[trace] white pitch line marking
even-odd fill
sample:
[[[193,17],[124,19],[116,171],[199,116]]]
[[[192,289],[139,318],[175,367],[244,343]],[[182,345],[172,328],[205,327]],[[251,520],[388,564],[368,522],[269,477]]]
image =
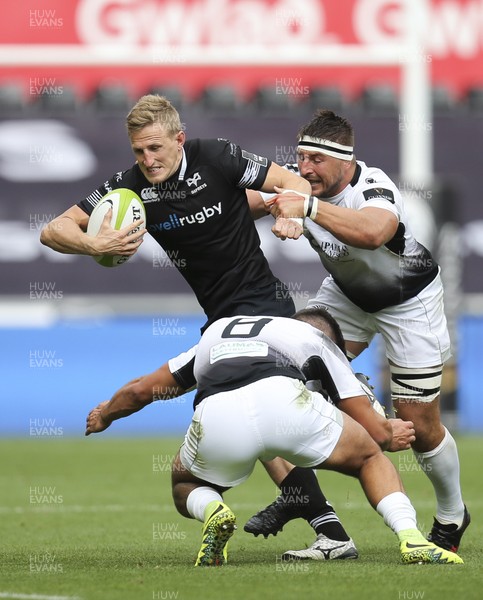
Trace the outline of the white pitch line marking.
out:
[[[8,592],[0,592],[0,598],[12,599],[37,600],[83,600],[79,597],[75,596],[66,596],[31,594],[20,593]]]

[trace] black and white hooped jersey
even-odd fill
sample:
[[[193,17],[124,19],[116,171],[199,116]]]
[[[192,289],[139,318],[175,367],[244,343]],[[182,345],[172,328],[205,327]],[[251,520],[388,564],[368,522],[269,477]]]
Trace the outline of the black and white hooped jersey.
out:
[[[351,301],[365,311],[371,313],[400,303],[415,296],[435,278],[438,272],[438,265],[428,250],[414,238],[406,215],[402,196],[398,188],[382,170],[372,167],[367,167],[364,162],[357,161],[356,171],[352,180],[344,190],[334,197],[322,200],[337,206],[360,210],[366,207],[374,207],[391,211],[398,219],[399,225],[393,238],[384,245],[374,250],[362,249],[347,245],[309,218],[304,219],[304,232],[311,245],[317,252],[323,265],[340,288]],[[297,165],[286,165],[286,168],[298,173]]]
[[[322,332],[308,324],[294,319],[279,317],[264,317],[238,316],[218,320],[205,331],[196,349],[192,349],[194,356],[194,375],[198,390],[194,402],[195,406],[206,397],[214,394],[239,388],[261,379],[273,376],[285,376],[305,381],[318,381],[330,400],[336,405],[341,399],[365,395],[345,356],[337,346]]]
[[[180,166],[177,172],[165,182],[153,186],[145,177],[137,164],[125,171],[117,173],[78,204],[88,215],[105,194],[117,188],[129,188],[141,197],[146,209],[146,228],[163,249],[193,290],[210,322],[222,316],[240,313],[242,305],[250,315],[252,305],[254,314],[265,314],[268,309],[264,301],[275,306],[269,313],[290,316],[294,311],[293,303],[283,285],[274,276],[260,247],[260,240],[249,210],[244,188],[259,189],[265,181],[271,162],[266,158],[248,152],[226,139],[193,140],[186,141]]]

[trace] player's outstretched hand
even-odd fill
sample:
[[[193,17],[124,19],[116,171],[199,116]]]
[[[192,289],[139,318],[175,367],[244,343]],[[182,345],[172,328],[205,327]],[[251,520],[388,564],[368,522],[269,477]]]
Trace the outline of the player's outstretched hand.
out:
[[[410,421],[404,421],[398,418],[394,419],[388,419],[388,420],[392,427],[393,433],[393,438],[388,451],[395,452],[409,449],[416,438],[415,435],[414,423]]]
[[[104,420],[101,415],[101,410],[109,401],[104,401],[94,408],[90,412],[87,417],[86,422],[86,428],[85,435],[87,436],[93,433],[98,433],[103,431],[109,427],[111,423]]]

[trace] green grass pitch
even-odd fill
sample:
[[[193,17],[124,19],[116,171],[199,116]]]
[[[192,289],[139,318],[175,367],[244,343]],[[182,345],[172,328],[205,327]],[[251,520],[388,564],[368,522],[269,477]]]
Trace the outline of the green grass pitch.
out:
[[[197,568],[193,566],[200,544],[201,523],[179,517],[171,502],[169,465],[179,445],[179,439],[105,438],[101,435],[78,439],[45,437],[20,440],[10,439],[0,441],[0,509],[1,527],[0,598],[123,600],[193,599],[198,600],[263,599],[342,599],[439,600],[463,598],[467,600],[482,598],[482,526],[483,518],[481,465],[483,438],[458,437],[464,495],[473,519],[459,551],[466,565],[400,565],[397,539],[367,503],[357,481],[335,473],[319,471],[320,483],[358,547],[359,560],[281,564],[280,557],[285,549],[301,548],[313,541],[313,532],[303,520],[289,523],[278,537],[256,538],[243,532],[243,524],[252,514],[275,498],[276,488],[259,464],[249,481],[227,493],[225,499],[238,515],[238,530],[230,542],[229,564],[221,568]],[[425,534],[431,527],[434,504],[431,486],[409,452],[390,455],[418,512],[418,526]]]

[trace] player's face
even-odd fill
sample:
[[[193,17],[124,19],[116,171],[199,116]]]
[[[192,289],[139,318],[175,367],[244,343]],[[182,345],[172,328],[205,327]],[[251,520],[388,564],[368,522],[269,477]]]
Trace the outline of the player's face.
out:
[[[349,173],[350,162],[332,157],[319,152],[314,152],[298,151],[298,165],[301,176],[305,179],[310,182],[312,189],[312,194],[319,198],[329,198],[334,196],[341,192],[350,180]]]
[[[151,184],[155,184],[160,183],[165,181],[175,173],[180,163],[182,156],[182,147],[185,140],[185,133],[181,131],[174,135],[167,134],[162,126],[158,123],[148,125],[139,131],[133,133],[130,137],[131,146],[139,166],[142,172]]]

